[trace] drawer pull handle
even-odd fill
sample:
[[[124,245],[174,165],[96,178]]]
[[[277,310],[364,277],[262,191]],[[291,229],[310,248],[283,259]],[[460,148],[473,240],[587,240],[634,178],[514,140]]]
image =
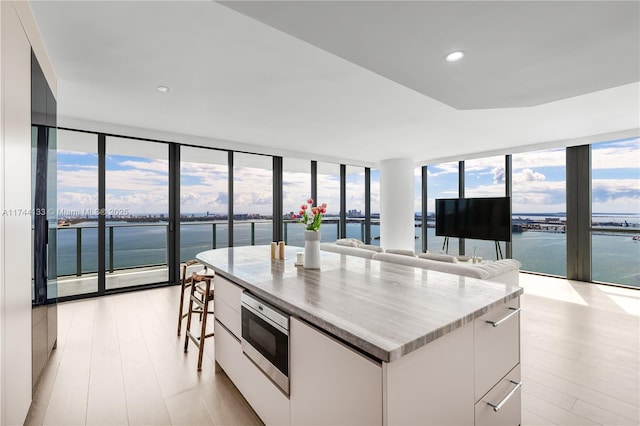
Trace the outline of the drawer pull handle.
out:
[[[518,390],[522,385],[522,381],[518,382],[511,380],[508,381],[516,386],[497,404],[494,404],[487,402],[487,405],[491,406],[494,412],[498,412],[502,407]]]
[[[484,321],[489,324],[490,324],[494,327],[498,327],[501,324],[506,321],[513,316],[517,314],[521,311],[521,308],[514,308],[510,307],[509,309],[513,311],[509,314],[503,318],[497,321],[488,321],[490,320]]]

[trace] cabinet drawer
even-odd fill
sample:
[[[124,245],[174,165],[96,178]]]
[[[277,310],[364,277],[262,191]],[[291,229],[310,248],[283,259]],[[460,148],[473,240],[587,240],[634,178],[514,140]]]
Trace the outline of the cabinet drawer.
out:
[[[216,290],[216,296],[214,299],[214,312],[215,318],[228,328],[235,337],[239,339],[241,338],[241,314],[224,301],[218,298],[217,289]]]
[[[521,387],[517,385],[520,383],[520,365],[518,364],[505,378],[501,380],[479,401],[475,405],[475,426],[513,426],[520,425],[521,421]],[[497,410],[493,408],[498,405]]]
[[[479,400],[487,392],[501,379],[519,363],[520,359],[520,314],[515,310],[519,308],[519,299],[515,299],[492,310],[474,321],[474,360],[475,382],[475,401]]]
[[[241,295],[243,291],[242,288],[234,284],[217,274],[216,274],[214,279],[215,289],[215,299],[223,301],[228,304],[231,308],[239,313],[241,310]]]
[[[243,384],[239,389],[245,398],[261,419],[267,426],[272,425],[290,425],[290,401],[270,379],[261,371],[260,371],[246,355],[242,354],[243,370]]]
[[[242,373],[242,363],[243,355],[240,342],[233,337],[231,333],[227,330],[216,320],[214,326],[215,358],[220,366],[235,385],[239,388],[241,387]]]

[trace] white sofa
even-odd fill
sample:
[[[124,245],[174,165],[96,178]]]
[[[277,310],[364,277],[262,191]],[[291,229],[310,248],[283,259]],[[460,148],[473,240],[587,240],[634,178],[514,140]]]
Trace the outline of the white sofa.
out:
[[[442,261],[421,258],[404,254],[386,253],[378,248],[376,252],[373,249],[334,244],[335,243],[320,243],[321,250],[386,262],[399,264],[447,273],[468,277],[492,281],[515,286],[519,285],[519,271],[521,264],[518,260],[506,259],[495,261],[486,261],[479,264],[464,262],[453,263]]]

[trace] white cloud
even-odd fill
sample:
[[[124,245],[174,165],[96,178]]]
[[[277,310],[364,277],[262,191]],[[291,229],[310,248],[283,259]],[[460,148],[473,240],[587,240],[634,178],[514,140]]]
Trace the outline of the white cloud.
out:
[[[530,152],[514,154],[512,156],[512,167],[514,171],[526,168],[559,167],[566,167],[566,152],[565,148],[557,148],[559,149],[554,149]]]
[[[156,159],[158,160],[146,161],[140,161],[130,160],[124,161],[117,163],[121,166],[126,167],[130,167],[139,170],[143,170],[154,171],[159,172],[164,174],[168,173],[168,161],[164,160]]]
[[[505,156],[494,156],[492,157],[487,157],[475,159],[467,160],[464,165],[465,173],[469,173],[480,172],[500,167],[504,168],[505,164]]]
[[[505,181],[505,167],[503,166],[497,166],[499,167],[495,167],[492,171],[494,184],[504,185]]]
[[[443,175],[448,174],[457,174],[459,170],[458,162],[448,162],[450,163],[445,163],[434,165],[428,165],[427,170],[428,177],[434,177]]]
[[[545,181],[546,179],[545,175],[541,173],[535,171],[529,168],[525,168],[518,172],[513,172],[513,180],[514,184],[517,183],[529,182],[540,181]]]
[[[98,166],[88,166],[72,165],[73,169],[68,170],[65,164],[65,168],[58,168],[57,174],[58,194],[63,193],[71,189],[86,188],[91,188],[97,191],[98,181]]]
[[[597,144],[592,146],[592,169],[606,169],[633,168],[638,169],[640,166],[640,140],[624,142],[603,144],[604,148],[599,148]]]
[[[76,211],[80,210],[85,211],[96,211],[98,207],[98,202],[97,187],[95,193],[67,191],[63,192],[58,191],[57,202],[57,209],[60,211]]]
[[[592,211],[597,212],[628,213],[640,213],[640,180],[634,179],[594,179],[592,183]]]

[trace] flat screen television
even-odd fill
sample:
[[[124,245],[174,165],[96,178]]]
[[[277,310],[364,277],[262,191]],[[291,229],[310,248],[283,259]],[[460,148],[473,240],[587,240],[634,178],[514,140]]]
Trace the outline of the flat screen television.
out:
[[[495,198],[469,198],[447,199],[436,199],[435,205],[436,215],[436,236],[454,237],[483,240],[500,241],[511,241],[511,204],[510,197],[497,197]]]

